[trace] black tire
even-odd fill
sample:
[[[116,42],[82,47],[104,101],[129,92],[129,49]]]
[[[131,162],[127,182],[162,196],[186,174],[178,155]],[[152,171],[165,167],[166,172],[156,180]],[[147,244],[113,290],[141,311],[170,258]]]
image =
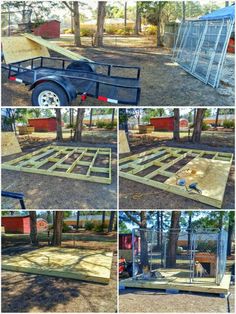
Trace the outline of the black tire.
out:
[[[89,63],[88,63],[81,61],[76,61],[72,62],[72,63],[68,65],[67,69],[70,70],[79,70],[89,72],[95,72],[95,67],[93,66]]]
[[[57,84],[52,82],[44,82],[39,84],[33,89],[32,94],[32,105],[35,106],[39,106],[43,107],[50,106],[65,106],[69,105],[69,103],[68,98],[64,89]],[[45,103],[44,104],[41,102],[45,101]],[[51,99],[49,99],[51,94]],[[45,97],[42,96],[45,95]],[[51,104],[49,103],[52,102]]]

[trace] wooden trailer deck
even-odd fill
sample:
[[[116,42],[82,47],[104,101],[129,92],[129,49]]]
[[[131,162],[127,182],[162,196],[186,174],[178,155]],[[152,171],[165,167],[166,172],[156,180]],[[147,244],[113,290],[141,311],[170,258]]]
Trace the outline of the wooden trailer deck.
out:
[[[82,249],[49,247],[42,247],[44,248],[37,249],[31,252],[24,253],[16,256],[2,256],[2,269],[4,270],[28,273],[40,275],[45,275],[88,281],[105,284],[108,284],[110,279],[113,254],[112,252],[107,252],[99,250],[86,250]]]
[[[218,294],[222,295],[226,295],[228,293],[230,285],[230,277],[231,277],[230,273],[226,273],[223,278],[220,285],[217,285],[214,278],[212,277],[195,278],[193,283],[190,283],[186,275],[187,271],[183,271],[182,269],[161,269],[160,272],[164,277],[164,278],[148,280],[136,279],[129,278],[120,281],[120,287],[133,288],[151,289],[166,290],[168,293],[168,290],[197,292]]]
[[[78,147],[58,146],[51,145],[41,149],[37,150],[32,153],[26,154],[18,158],[2,163],[2,169],[18,171],[40,174],[57,176],[66,178],[82,180],[107,184],[111,184],[112,179],[111,176],[111,148]]]
[[[157,188],[163,190],[219,208],[221,208],[223,202],[225,190],[233,158],[233,154],[229,153],[224,153],[212,151],[208,151],[170,147],[161,147],[120,159],[120,170],[119,175],[124,178]],[[201,192],[189,188],[190,183],[197,183],[197,187]],[[178,179],[185,179],[186,185],[181,187],[177,183]],[[175,169],[177,165],[178,169]]]

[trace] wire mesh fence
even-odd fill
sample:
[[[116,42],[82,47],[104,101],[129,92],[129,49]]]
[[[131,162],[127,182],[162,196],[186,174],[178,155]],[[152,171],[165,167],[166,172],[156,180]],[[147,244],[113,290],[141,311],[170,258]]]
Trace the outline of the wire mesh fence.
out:
[[[132,236],[133,272],[132,279],[139,280],[169,280],[170,276],[172,280],[181,280],[182,283],[195,283],[220,284],[225,272],[227,244],[227,232],[224,230],[220,231],[215,229],[213,230],[207,229],[200,231],[189,230],[171,229],[167,231],[152,229],[133,229]]]
[[[173,52],[173,59],[185,70],[206,84],[208,84],[215,88],[218,87],[221,75],[223,65],[230,37],[233,30],[234,21],[230,19],[222,19],[218,20],[204,20],[186,21],[182,22],[179,28]]]

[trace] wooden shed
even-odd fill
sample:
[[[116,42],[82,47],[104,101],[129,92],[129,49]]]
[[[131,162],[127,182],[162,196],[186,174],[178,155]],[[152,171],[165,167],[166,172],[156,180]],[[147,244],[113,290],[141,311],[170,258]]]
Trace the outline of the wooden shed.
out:
[[[40,25],[34,29],[33,34],[36,36],[40,36],[47,39],[54,38],[60,38],[60,21],[56,20],[49,20],[51,21],[46,21],[46,22]]]
[[[57,127],[56,117],[52,117],[50,118],[38,118],[28,119],[28,124],[30,127],[34,127],[35,131],[38,132],[52,132],[56,131]],[[62,120],[62,127],[64,126],[64,122]]]
[[[5,229],[5,233],[12,233],[25,234],[29,234],[30,232],[30,219],[29,215],[25,216],[2,216],[2,225]],[[37,221],[37,231],[42,232],[42,231],[46,231],[48,228],[48,222],[42,218],[38,218]]]
[[[151,123],[154,127],[155,131],[167,131],[172,132],[174,129],[174,117],[158,117],[154,118],[150,118],[150,125]],[[188,126],[188,120],[183,118],[180,119],[179,127],[182,128],[187,128]]]

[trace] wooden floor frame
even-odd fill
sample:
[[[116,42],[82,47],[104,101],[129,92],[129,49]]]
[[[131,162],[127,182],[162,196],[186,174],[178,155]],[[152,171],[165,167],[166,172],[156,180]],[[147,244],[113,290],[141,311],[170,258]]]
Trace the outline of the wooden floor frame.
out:
[[[15,159],[2,163],[2,169],[27,172],[31,173],[56,176],[66,178],[75,179],[107,184],[111,184],[112,179],[111,176],[111,148],[76,147],[62,146],[55,146],[51,145]],[[104,159],[108,159],[107,167],[95,166],[96,160],[100,156],[104,156]],[[73,173],[74,168],[78,166],[88,167],[86,174]],[[70,164],[64,163],[68,158],[77,153],[80,155]],[[53,165],[47,169],[41,169],[41,167],[48,163],[53,163]],[[84,161],[82,157],[90,157],[91,161]],[[97,172],[107,176],[105,177],[96,175]],[[59,155],[65,155],[61,159]]]
[[[193,292],[208,293],[218,294],[224,296],[228,294],[230,286],[231,274],[227,273],[223,277],[220,285],[210,282],[212,283],[205,282],[187,283],[172,281],[167,279],[162,281],[160,280],[153,281],[143,280],[134,280],[131,278],[125,279],[120,281],[120,287],[131,288],[151,289],[166,290],[168,293],[168,290],[187,291]]]
[[[165,176],[167,179],[175,174],[167,169],[188,156],[192,156],[195,158],[201,157],[204,158],[204,155],[212,155],[212,160],[219,160],[227,162],[231,165],[233,158],[233,154],[227,153],[208,151],[200,150],[179,148],[171,147],[161,147],[153,149],[144,152],[120,159],[119,176],[124,178],[163,190],[197,201],[210,205],[217,208],[221,208],[222,206],[223,200],[221,201],[199,194],[195,193],[190,193],[185,190],[181,187],[167,184],[151,179],[158,175]],[[143,176],[136,175],[141,171],[146,169],[152,166],[158,166],[158,169]],[[175,159],[169,162],[164,161],[169,158],[174,157]],[[146,163],[142,165],[140,164],[146,162]],[[163,151],[165,152],[163,157]],[[149,162],[145,161],[152,160]],[[225,190],[226,183],[224,188]]]

